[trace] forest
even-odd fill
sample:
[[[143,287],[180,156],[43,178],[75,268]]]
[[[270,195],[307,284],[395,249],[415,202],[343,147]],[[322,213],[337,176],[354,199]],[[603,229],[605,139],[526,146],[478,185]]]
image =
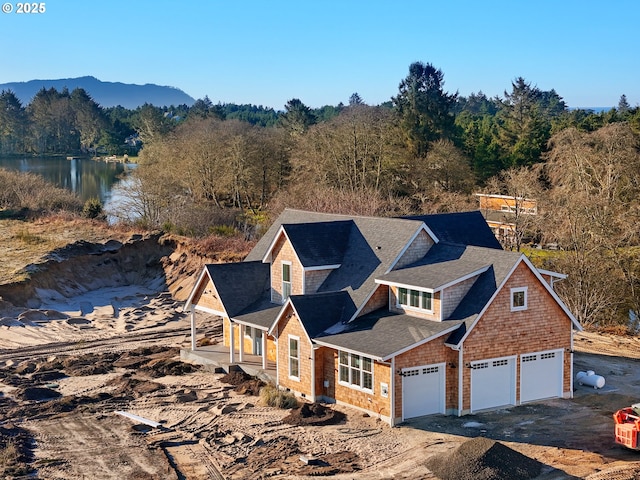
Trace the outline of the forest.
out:
[[[124,140],[134,135],[140,142],[139,165],[129,186],[130,204],[121,212],[123,220],[133,218],[146,226],[200,237],[214,233],[254,237],[285,207],[350,214],[392,216],[478,209],[478,192],[537,199],[538,215],[516,215],[517,241],[504,247],[526,252],[539,267],[568,274],[556,288],[578,320],[586,327],[636,329],[638,325],[634,312],[640,312],[640,108],[630,106],[622,93],[617,107],[604,112],[568,108],[556,90],[543,91],[520,76],[512,81],[502,96],[489,98],[480,91],[465,97],[445,91],[444,73],[429,63],[414,62],[387,103],[369,106],[356,92],[343,104],[313,109],[293,97],[281,111],[254,105],[214,104],[205,96],[192,106],[156,107],[147,104],[133,111],[119,107],[103,109],[83,90],[65,91],[41,90],[26,107],[9,91],[0,92],[0,154],[42,154],[103,151],[113,154],[131,153]],[[526,237],[539,245],[554,244],[558,249],[550,251],[523,244]]]

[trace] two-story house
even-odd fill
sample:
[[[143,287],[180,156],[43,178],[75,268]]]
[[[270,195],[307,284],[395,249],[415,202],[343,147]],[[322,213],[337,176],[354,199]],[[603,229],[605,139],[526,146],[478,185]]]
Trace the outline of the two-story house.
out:
[[[336,402],[349,405],[394,424],[410,418],[437,413],[458,415],[549,398],[572,396],[572,331],[581,327],[553,290],[553,282],[563,279],[563,275],[536,269],[524,255],[503,250],[479,211],[397,218],[375,218],[285,210],[242,263],[206,265],[185,305],[192,310],[192,327],[195,332],[196,311],[223,316],[224,339],[232,364],[240,351],[262,356],[265,369],[268,362],[276,365],[278,386],[312,401]]]

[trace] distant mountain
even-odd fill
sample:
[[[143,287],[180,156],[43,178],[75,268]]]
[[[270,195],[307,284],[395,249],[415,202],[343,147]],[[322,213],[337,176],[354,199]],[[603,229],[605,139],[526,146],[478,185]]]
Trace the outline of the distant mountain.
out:
[[[134,109],[146,103],[161,107],[174,105],[175,106],[185,104],[191,106],[196,100],[178,88],[151,84],[140,85],[115,82],[104,82],[90,76],[75,78],[51,80],[33,80],[25,82],[16,82],[0,84],[0,90],[12,90],[24,105],[28,104],[38,91],[44,87],[48,89],[52,87],[59,91],[66,87],[70,91],[79,88],[85,89],[97,103],[104,107],[110,107],[120,105],[129,109]]]

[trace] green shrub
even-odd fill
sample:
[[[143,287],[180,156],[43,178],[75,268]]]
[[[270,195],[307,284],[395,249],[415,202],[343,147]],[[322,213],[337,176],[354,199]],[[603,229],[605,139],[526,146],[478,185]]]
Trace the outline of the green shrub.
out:
[[[272,384],[268,384],[260,390],[260,397],[262,402],[267,406],[285,409],[297,408],[298,404],[297,399],[293,394],[282,391]]]
[[[94,219],[101,217],[103,214],[103,206],[101,202],[98,198],[94,197],[88,199],[83,206],[82,215],[87,218]]]

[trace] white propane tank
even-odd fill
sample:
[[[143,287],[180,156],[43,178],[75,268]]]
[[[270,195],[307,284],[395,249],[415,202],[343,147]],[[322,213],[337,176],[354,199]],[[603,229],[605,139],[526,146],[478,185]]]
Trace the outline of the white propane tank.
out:
[[[590,370],[586,372],[581,371],[576,374],[576,381],[581,385],[585,385],[592,386],[594,389],[603,388],[605,384],[605,380],[603,376],[596,375],[594,371]]]

